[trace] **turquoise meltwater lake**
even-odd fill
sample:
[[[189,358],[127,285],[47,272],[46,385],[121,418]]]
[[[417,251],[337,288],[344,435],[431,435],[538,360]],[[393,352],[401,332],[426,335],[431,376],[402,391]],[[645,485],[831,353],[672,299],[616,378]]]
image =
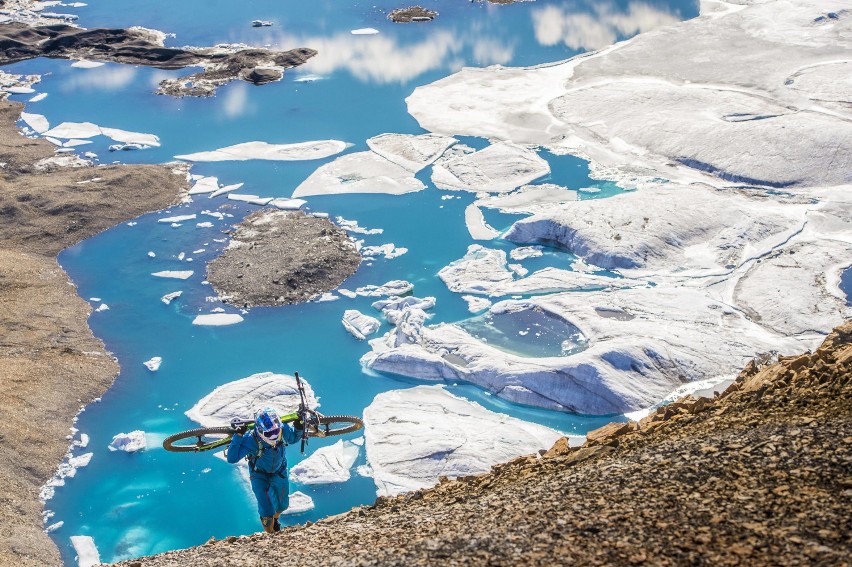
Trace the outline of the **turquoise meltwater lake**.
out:
[[[312,384],[324,412],[360,415],[377,394],[424,382],[364,372],[358,362],[370,346],[351,337],[340,324],[344,309],[378,316],[368,297],[248,311],[242,323],[226,327],[193,327],[193,317],[218,307],[238,311],[208,298],[217,294],[204,281],[207,264],[227,245],[225,230],[257,208],[201,194],[193,202],[150,214],[113,228],[63,252],[59,259],[83,298],[99,298],[110,310],[91,314],[90,327],[119,361],[122,370],[113,387],[81,413],[75,427],[90,437],[89,446],[73,453],[93,452],[91,462],[63,485],[45,505],[63,525],[52,534],[67,564],[75,564],[70,535],[92,535],[105,563],[200,544],[210,538],[258,532],[254,498],[234,467],[211,455],[168,454],[159,445],[166,435],[195,426],[183,413],[217,386],[260,372],[299,373]],[[382,133],[423,134],[403,101],[417,86],[430,83],[465,66],[522,66],[562,60],[659,25],[697,16],[695,2],[528,2],[505,6],[457,0],[433,0],[424,6],[441,14],[430,24],[393,24],[384,15],[400,5],[382,0],[366,2],[229,2],[217,0],[128,0],[120,3],[92,0],[84,7],[73,9],[84,27],[144,26],[172,33],[168,46],[237,43],[280,48],[311,47],[320,53],[306,65],[286,73],[283,81],[259,87],[237,82],[221,88],[213,99],[178,99],[152,94],[159,80],[188,73],[112,64],[92,69],[71,68],[69,61],[39,59],[5,67],[6,72],[43,74],[36,91],[50,94],[45,100],[27,105],[27,111],[45,115],[53,126],[69,120],[158,135],[162,146],[141,151],[109,153],[105,137],[78,149],[98,153],[101,162],[162,163],[180,155],[256,140],[280,144],[333,138],[352,144],[345,152],[366,151],[366,139]],[[390,243],[410,250],[399,258],[368,261],[343,285],[348,289],[400,279],[414,283],[414,295],[437,297],[432,323],[473,319],[460,295],[449,292],[436,275],[441,268],[464,255],[472,241],[464,223],[464,208],[476,198],[473,194],[435,190],[427,168],[418,175],[428,189],[407,195],[352,195],[309,197],[306,210],[357,221],[363,227],[384,229],[383,234],[363,236],[366,246]],[[240,193],[289,198],[296,186],[328,159],[302,162],[245,161],[196,164],[192,173],[216,176],[222,184],[245,183]],[[569,414],[513,405],[466,384],[449,384],[448,389],[487,408],[558,429],[567,434],[582,434],[613,419]],[[311,521],[375,500],[374,481],[354,474],[349,482],[319,487],[290,485],[315,500],[313,511],[281,518],[287,523]],[[598,186],[599,193],[582,193],[580,198],[604,198],[621,190],[611,184],[590,179],[587,164],[578,158],[540,153],[551,164],[551,177],[539,180],[572,188]],[[148,433],[149,449],[139,453],[110,452],[107,447],[115,434],[139,429]],[[559,354],[561,326],[542,320],[555,345],[494,344],[524,354]],[[530,270],[551,266],[569,268],[572,256],[549,249],[544,256],[521,262]],[[175,228],[156,219],[216,209],[234,215],[221,221],[204,216]],[[485,210],[488,223],[502,231],[520,217]],[[477,320],[468,325],[483,335],[505,332],[495,321]],[[155,278],[150,273],[163,270],[194,270],[186,281]],[[149,372],[142,363],[157,355],[164,360],[158,372]],[[178,290],[184,294],[168,306],[159,297]],[[295,446],[287,450],[290,466],[303,459]],[[481,149],[488,141],[463,137],[462,142]],[[251,28],[253,19],[272,20],[273,27]],[[351,29],[376,28],[376,35],[352,35]],[[496,239],[486,245],[510,250],[514,245]],[[333,441],[311,440],[308,452]],[[27,101],[32,95],[14,95],[13,99]],[[213,228],[195,227],[209,219]]]

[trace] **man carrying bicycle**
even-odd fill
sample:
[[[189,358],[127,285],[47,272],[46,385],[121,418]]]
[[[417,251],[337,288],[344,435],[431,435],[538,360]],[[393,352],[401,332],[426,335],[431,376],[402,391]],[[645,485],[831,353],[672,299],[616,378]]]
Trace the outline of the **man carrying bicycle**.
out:
[[[283,425],[276,410],[268,407],[257,411],[254,417],[255,425],[248,434],[246,421],[238,418],[231,421],[235,432],[227,450],[227,462],[234,464],[245,458],[249,461],[251,488],[257,500],[260,519],[265,532],[272,533],[280,530],[279,515],[289,507],[289,484],[285,449],[288,444],[294,443],[302,437],[301,431],[304,426],[300,419]]]

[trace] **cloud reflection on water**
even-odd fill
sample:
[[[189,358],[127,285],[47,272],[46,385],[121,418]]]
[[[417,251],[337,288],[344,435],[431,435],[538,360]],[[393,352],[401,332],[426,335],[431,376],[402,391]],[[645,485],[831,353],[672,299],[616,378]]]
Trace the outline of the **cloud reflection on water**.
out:
[[[625,9],[610,0],[589,5],[573,3],[561,7],[550,5],[532,10],[532,17],[536,38],[540,44],[550,46],[562,42],[568,47],[575,50],[596,50],[610,45],[623,38],[627,38],[663,25],[674,24],[682,19],[679,15],[650,5],[643,2],[630,2]]]
[[[97,90],[120,90],[132,82],[136,76],[137,68],[128,65],[108,64],[104,66],[90,69],[79,69],[64,79],[60,87],[62,91],[67,92],[82,90],[86,91]]]
[[[514,54],[514,47],[497,38],[477,36],[470,33],[440,30],[419,42],[403,42],[397,37],[387,34],[364,36],[354,36],[347,31],[326,37],[312,36],[301,37],[284,34],[272,37],[269,43],[280,49],[288,49],[296,45],[305,45],[317,50],[319,54],[299,69],[303,72],[320,75],[328,75],[336,71],[345,70],[361,81],[383,84],[396,82],[403,83],[427,72],[442,69],[457,71],[465,59],[462,55],[470,51],[476,64],[485,65],[510,62]]]

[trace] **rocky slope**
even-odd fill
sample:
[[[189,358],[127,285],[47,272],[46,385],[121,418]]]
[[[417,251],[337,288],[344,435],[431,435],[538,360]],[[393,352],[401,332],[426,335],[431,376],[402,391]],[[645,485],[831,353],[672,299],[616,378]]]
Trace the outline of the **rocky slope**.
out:
[[[193,548],[123,563],[135,567],[160,567],[174,565],[245,565],[312,562],[327,565],[437,565],[580,564],[847,565],[852,552],[850,506],[852,502],[852,321],[836,329],[818,350],[761,367],[752,362],[726,391],[711,398],[685,398],[661,408],[638,423],[614,423],[590,433],[584,447],[572,450],[563,439],[545,454],[519,458],[484,475],[443,482],[438,487],[393,498],[312,524],[291,527],[273,536],[234,537]]]
[[[0,465],[0,565],[40,566],[60,564],[59,553],[42,528],[39,488],[53,475],[68,446],[67,437],[72,418],[82,406],[103,393],[113,381],[119,367],[86,325],[91,306],[78,295],[54,257],[60,250],[125,220],[172,204],[187,188],[185,171],[157,165],[59,167],[53,162],[54,148],[50,142],[22,137],[15,124],[23,106],[19,103],[0,102],[0,161],[6,164],[0,171],[0,363]]]

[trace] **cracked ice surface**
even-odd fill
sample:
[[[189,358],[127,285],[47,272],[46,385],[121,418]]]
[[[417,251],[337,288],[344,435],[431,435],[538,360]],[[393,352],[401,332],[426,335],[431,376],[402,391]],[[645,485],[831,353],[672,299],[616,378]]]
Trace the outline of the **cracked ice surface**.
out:
[[[312,160],[325,158],[342,152],[347,146],[346,142],[335,140],[323,140],[288,144],[271,144],[260,141],[247,142],[226,147],[215,150],[175,156],[176,159],[199,162],[261,160],[286,161]]]
[[[413,173],[417,172],[433,162],[457,142],[454,138],[435,134],[412,135],[402,134],[383,134],[366,140],[368,147],[375,153]]]
[[[474,192],[494,192],[499,193],[508,192],[550,173],[550,166],[536,152],[519,145],[507,142],[498,142],[477,152],[462,156],[433,165],[432,181],[439,189],[462,190]]]
[[[292,481],[307,485],[319,485],[345,482],[349,480],[351,475],[351,469],[357,459],[360,450],[359,446],[349,441],[339,440],[335,444],[319,448],[297,465],[291,468],[289,477]]]
[[[813,70],[825,64],[852,61],[848,20],[820,25],[814,23],[814,16],[837,9],[836,2],[794,0],[738,6],[703,14],[698,18],[650,31],[590,55],[584,54],[562,63],[529,68],[469,68],[416,90],[407,98],[408,110],[426,130],[440,134],[478,136],[524,144],[542,144],[557,153],[569,152],[589,158],[596,169],[618,179],[645,176],[684,181],[701,180],[721,187],[747,183],[778,187],[843,184],[852,181],[852,114],[849,109],[849,91],[837,92],[847,81],[837,81],[837,69]]]
[[[300,398],[294,377],[265,371],[218,387],[186,412],[187,417],[205,427],[213,427],[227,425],[233,417],[252,418],[256,409],[264,407],[272,407],[281,415],[292,413],[298,409]],[[310,384],[302,378],[308,405],[312,410],[319,406]]]
[[[487,410],[478,404],[453,395],[440,386],[419,386],[411,389],[389,391],[378,395],[364,411],[366,451],[379,496],[392,495],[436,485],[440,476],[455,477],[488,472],[493,465],[552,446],[563,435],[552,429]]]
[[[369,193],[384,193],[398,195],[425,189],[425,185],[415,177],[411,171],[371,151],[346,154],[320,167],[295,189],[292,197],[300,197],[330,194]]]

